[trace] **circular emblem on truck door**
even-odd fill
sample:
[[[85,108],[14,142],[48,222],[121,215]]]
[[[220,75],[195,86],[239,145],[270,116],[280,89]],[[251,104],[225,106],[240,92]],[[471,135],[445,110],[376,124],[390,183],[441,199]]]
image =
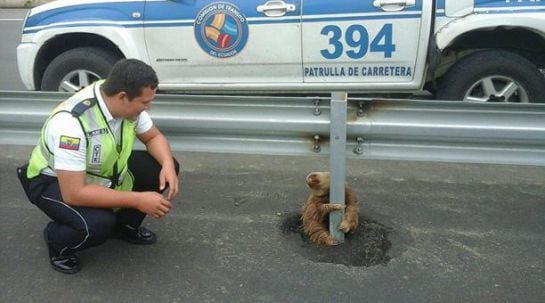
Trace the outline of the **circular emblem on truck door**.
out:
[[[201,48],[210,55],[219,58],[227,58],[237,55],[245,46],[248,39],[248,26],[246,18],[239,9],[235,5],[225,2],[218,2],[210,4],[199,11],[195,20],[194,29],[196,39]]]

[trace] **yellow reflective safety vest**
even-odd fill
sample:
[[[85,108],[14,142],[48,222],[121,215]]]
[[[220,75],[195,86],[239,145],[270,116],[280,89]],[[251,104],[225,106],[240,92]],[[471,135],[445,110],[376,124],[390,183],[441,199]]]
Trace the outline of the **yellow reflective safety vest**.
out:
[[[39,141],[32,153],[27,172],[27,177],[32,178],[38,175],[47,167],[54,168],[54,156],[47,145],[45,137],[45,130],[52,117],[61,112],[68,112],[79,121],[87,140],[86,165],[86,175],[87,183],[97,184],[119,190],[131,191],[133,184],[133,178],[128,169],[128,159],[131,153],[136,134],[136,123],[129,120],[122,120],[121,133],[117,142],[98,103],[94,89],[95,85],[99,85],[104,81],[100,81],[79,92],[56,107],[44,124]],[[70,138],[61,138],[60,144],[71,145]],[[89,98],[90,93],[88,89],[92,90],[93,97]]]

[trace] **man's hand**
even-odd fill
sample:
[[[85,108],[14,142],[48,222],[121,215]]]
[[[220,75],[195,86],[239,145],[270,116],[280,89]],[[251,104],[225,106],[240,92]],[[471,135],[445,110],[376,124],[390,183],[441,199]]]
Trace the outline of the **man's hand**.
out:
[[[168,183],[168,193],[166,199],[170,201],[176,196],[179,190],[178,177],[176,174],[175,169],[173,164],[169,165],[164,165],[160,172],[159,178],[160,190],[163,191]]]
[[[164,190],[168,183],[169,190],[166,198],[170,201],[176,196],[179,190],[178,185],[178,178],[175,169],[172,154],[170,150],[170,146],[165,136],[154,126],[151,129],[144,133],[137,135],[140,141],[144,143],[149,153],[159,162],[162,167],[159,177],[159,181],[160,191]]]
[[[173,205],[160,194],[155,192],[140,192],[141,196],[137,203],[136,208],[140,211],[155,218],[160,218],[166,215],[170,210]]]

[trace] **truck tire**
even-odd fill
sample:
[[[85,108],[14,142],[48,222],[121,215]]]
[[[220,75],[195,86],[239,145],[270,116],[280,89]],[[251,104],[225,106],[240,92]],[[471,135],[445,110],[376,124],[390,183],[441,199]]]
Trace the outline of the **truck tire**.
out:
[[[463,58],[448,70],[440,83],[436,98],[440,100],[459,100],[481,102],[498,102],[541,103],[545,102],[545,77],[533,63],[518,54],[502,50],[488,50],[475,53]]]
[[[120,58],[107,51],[98,48],[90,47],[81,47],[66,51],[58,56],[49,64],[44,73],[41,84],[41,91],[63,91],[74,92],[98,80],[106,77],[112,67]]]

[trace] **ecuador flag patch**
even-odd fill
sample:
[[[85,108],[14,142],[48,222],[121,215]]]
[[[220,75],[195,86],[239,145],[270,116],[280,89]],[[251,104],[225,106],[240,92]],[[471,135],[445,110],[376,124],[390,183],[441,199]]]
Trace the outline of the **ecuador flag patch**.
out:
[[[81,139],[72,137],[61,135],[60,139],[60,143],[59,147],[63,149],[72,150],[79,150],[80,142],[80,140]]]

